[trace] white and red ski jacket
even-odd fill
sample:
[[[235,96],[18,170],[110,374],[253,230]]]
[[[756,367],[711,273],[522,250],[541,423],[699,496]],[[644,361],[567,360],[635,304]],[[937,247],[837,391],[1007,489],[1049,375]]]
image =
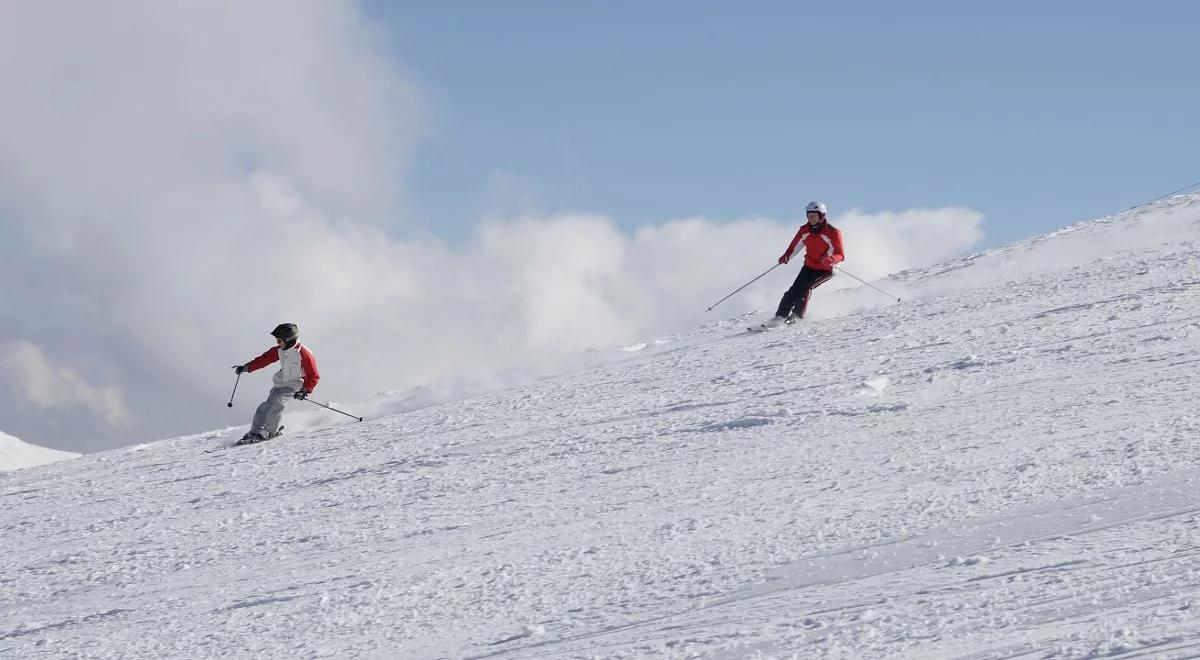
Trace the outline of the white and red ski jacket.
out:
[[[807,223],[799,230],[780,259],[780,263],[787,263],[798,244],[803,243],[805,248],[805,254],[804,265],[814,270],[831,271],[835,265],[841,262],[845,259],[840,231],[826,222],[816,228]]]
[[[289,348],[273,347],[249,362],[246,370],[251,373],[276,362],[280,362],[280,369],[272,378],[276,386],[290,385],[297,390],[302,389],[310,393],[315,389],[320,377],[314,355],[304,346],[298,342]]]

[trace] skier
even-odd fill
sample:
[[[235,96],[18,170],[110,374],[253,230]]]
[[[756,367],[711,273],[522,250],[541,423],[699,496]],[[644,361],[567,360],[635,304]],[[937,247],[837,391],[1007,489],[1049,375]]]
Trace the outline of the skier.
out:
[[[320,378],[315,359],[310,350],[298,342],[298,326],[293,323],[281,323],[270,334],[276,338],[277,346],[269,349],[246,364],[232,367],[237,374],[256,371],[276,362],[280,362],[280,369],[273,376],[273,386],[266,400],[258,406],[249,430],[237,444],[248,444],[265,440],[281,431],[280,422],[285,402],[288,397],[301,401],[313,392]]]
[[[833,276],[833,267],[844,260],[844,255],[841,234],[839,230],[828,224],[826,204],[814,200],[806,206],[807,223],[800,228],[784,253],[777,261],[781,264],[787,264],[797,246],[802,243],[805,249],[804,264],[790,289],[784,293],[774,317],[761,325],[764,329],[774,328],[786,323],[790,324],[803,318],[806,310],[810,293]]]

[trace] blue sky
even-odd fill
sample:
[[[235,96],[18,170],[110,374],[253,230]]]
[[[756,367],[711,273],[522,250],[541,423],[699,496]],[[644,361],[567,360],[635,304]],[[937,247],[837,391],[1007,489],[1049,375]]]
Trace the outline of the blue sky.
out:
[[[417,215],[430,231],[452,240],[462,239],[480,217],[525,211],[600,211],[626,229],[693,215],[725,220],[752,214],[796,218],[809,198],[825,199],[834,214],[853,206],[872,212],[960,205],[985,213],[988,247],[1122,209],[1200,179],[1193,154],[1200,132],[1194,113],[1200,102],[1194,41],[1200,7],[1185,2],[1113,3],[978,3],[592,2],[404,3],[371,1],[366,10],[389,33],[393,55],[433,100],[434,127],[404,175]]]

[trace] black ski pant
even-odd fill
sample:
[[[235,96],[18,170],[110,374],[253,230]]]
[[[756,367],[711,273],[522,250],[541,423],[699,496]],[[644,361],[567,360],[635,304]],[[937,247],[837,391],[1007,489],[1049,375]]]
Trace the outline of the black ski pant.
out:
[[[803,266],[790,289],[782,297],[775,316],[786,317],[793,312],[799,319],[804,317],[811,291],[833,277],[833,272],[829,271],[813,269],[807,266]]]

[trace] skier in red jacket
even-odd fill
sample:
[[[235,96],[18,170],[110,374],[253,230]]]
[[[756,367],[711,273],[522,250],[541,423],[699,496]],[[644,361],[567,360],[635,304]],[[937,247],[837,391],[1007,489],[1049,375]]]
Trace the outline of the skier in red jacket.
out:
[[[273,386],[266,400],[258,406],[249,430],[237,444],[246,444],[263,441],[278,434],[285,401],[289,398],[303,400],[315,389],[320,377],[314,356],[309,349],[298,342],[298,327],[293,323],[281,323],[270,333],[276,338],[277,346],[269,349],[246,364],[232,367],[237,374],[256,371],[276,362],[280,362],[280,370],[273,375]]]
[[[802,243],[805,250],[804,264],[792,286],[783,296],[774,317],[761,325],[765,328],[773,328],[785,323],[792,323],[804,317],[811,291],[833,277],[833,267],[844,260],[841,232],[827,222],[825,203],[815,201],[809,203],[806,208],[807,223],[798,231],[785,252],[778,260],[780,264],[787,264],[797,246]]]

